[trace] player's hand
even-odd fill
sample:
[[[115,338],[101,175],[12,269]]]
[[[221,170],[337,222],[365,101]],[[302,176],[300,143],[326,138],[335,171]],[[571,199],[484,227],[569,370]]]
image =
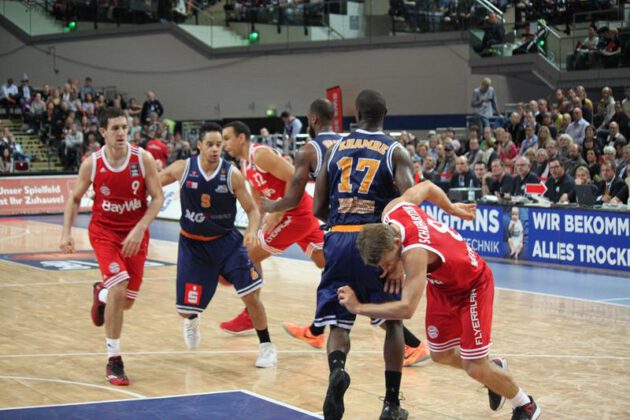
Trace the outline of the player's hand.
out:
[[[465,220],[473,220],[476,215],[476,203],[455,203],[453,207],[449,213],[453,215]]]
[[[122,243],[122,253],[124,257],[131,257],[137,254],[140,248],[143,238],[144,238],[145,228],[136,225],[129,233]]]
[[[263,211],[267,213],[271,213],[276,211],[274,207],[275,207],[274,204],[279,200],[270,200],[265,197],[261,197],[261,204]]]
[[[360,303],[357,298],[355,293],[351,287],[347,286],[343,286],[337,289],[337,293],[338,299],[340,304],[345,307],[348,311],[356,315],[360,306]]]
[[[249,249],[254,247],[257,245],[259,241],[255,230],[253,231],[246,231],[244,235],[244,238],[243,243],[245,247]]]
[[[404,281],[404,275],[401,277],[388,277],[385,279],[384,288],[385,293],[398,294],[400,293],[402,289],[402,285]]]
[[[59,245],[59,248],[65,253],[73,253],[75,252],[75,248],[74,239],[70,236],[63,236],[61,241]]]
[[[270,233],[280,222],[283,218],[284,212],[275,212],[273,213],[267,213],[263,218],[260,229],[265,233]]]

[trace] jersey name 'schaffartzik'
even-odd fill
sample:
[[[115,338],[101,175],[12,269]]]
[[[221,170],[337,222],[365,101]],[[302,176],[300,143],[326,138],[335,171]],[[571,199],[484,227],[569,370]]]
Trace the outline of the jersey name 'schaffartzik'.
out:
[[[92,154],[92,168],[91,179],[95,196],[92,211],[92,216],[90,224],[118,232],[129,231],[141,220],[147,209],[147,194],[144,177],[145,173],[142,158],[142,149],[136,146],[128,144],[128,149],[125,161],[120,167],[114,168],[109,164],[103,148]]]
[[[315,136],[315,138],[311,139],[308,144],[311,144],[314,148],[316,152],[317,159],[316,164],[314,171],[310,171],[311,178],[315,179],[319,174],[321,170],[323,164],[323,160],[326,154],[327,150],[336,144],[340,140],[344,137],[339,134],[332,132],[321,132]]]
[[[484,271],[486,267],[485,261],[472,249],[458,232],[427,215],[421,208],[411,203],[401,202],[392,208],[383,218],[384,223],[396,225],[401,230],[402,244],[402,254],[414,248],[423,248],[439,257],[438,266],[427,274],[427,281],[431,284],[450,294],[462,293],[471,289]]]
[[[328,222],[328,226],[341,225],[355,225],[371,223],[380,221],[382,211],[388,203],[400,194],[394,184],[394,172],[392,156],[395,149],[403,146],[382,132],[370,132],[359,129],[352,132],[347,136],[340,140],[333,146],[327,164],[330,208]]]
[[[221,158],[215,171],[210,174],[206,174],[201,166],[200,156],[189,158],[186,163],[186,167],[180,181],[180,189],[181,211],[180,226],[186,233],[208,237],[224,235],[234,229],[234,223],[236,215],[236,199],[232,187],[231,175],[235,167]]]

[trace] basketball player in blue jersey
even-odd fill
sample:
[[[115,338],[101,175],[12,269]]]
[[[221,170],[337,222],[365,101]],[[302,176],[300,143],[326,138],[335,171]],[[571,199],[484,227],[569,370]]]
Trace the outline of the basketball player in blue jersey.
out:
[[[387,282],[384,287],[381,277],[400,285],[400,280],[363,263],[356,245],[357,236],[365,224],[379,222],[384,208],[394,198],[414,185],[412,163],[408,153],[401,145],[381,132],[386,111],[386,102],[380,93],[370,90],[363,90],[354,102],[360,127],[338,142],[328,151],[316,183],[314,198],[314,213],[320,220],[326,220],[329,230],[325,237],[324,247],[325,267],[317,293],[316,326],[330,325],[330,332],[327,344],[328,359],[330,371],[329,384],[323,408],[325,420],[341,419],[344,411],[343,397],[350,383],[350,377],[345,370],[346,357],[350,349],[350,331],[357,317],[340,304],[337,298],[337,288],[344,286],[351,286],[361,302],[383,302],[400,297],[386,292],[392,289]],[[408,412],[400,407],[399,395],[404,347],[402,321],[387,320],[385,324],[386,333],[384,349],[386,394],[380,419],[407,419]]]
[[[309,179],[315,179],[321,170],[323,159],[328,149],[338,142],[343,136],[332,131],[332,124],[335,111],[333,103],[326,99],[316,99],[310,106],[307,114],[309,135],[311,139],[305,146],[300,149],[295,159],[295,173],[283,198],[273,201],[262,198],[264,210],[269,213],[289,210],[299,204]],[[403,366],[410,366],[427,361],[430,357],[428,349],[416,336],[403,326],[405,348]],[[325,343],[324,326],[303,326],[287,322],[283,322],[284,328],[291,335],[317,348],[323,348]]]
[[[189,349],[198,347],[201,339],[199,317],[214,295],[220,275],[226,278],[234,287],[246,306],[260,341],[260,348],[256,366],[263,368],[271,367],[277,364],[277,352],[270,340],[265,309],[258,293],[253,293],[262,286],[263,280],[249,258],[245,246],[257,244],[257,231],[260,221],[260,214],[246,186],[242,174],[231,164],[221,159],[223,141],[222,128],[216,124],[208,124],[201,127],[197,146],[200,151],[199,155],[185,160],[176,161],[159,174],[162,186],[176,181],[180,182],[181,213],[177,274],[177,311],[184,318],[184,339]],[[247,214],[249,221],[244,237],[234,226],[237,199]]]

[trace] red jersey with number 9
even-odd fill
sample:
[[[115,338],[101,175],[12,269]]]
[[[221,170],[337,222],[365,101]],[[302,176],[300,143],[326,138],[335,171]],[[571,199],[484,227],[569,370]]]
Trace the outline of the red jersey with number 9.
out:
[[[414,248],[423,248],[439,256],[438,262],[429,268],[427,279],[429,283],[447,294],[456,294],[469,291],[473,288],[486,268],[486,263],[467,243],[461,235],[449,226],[445,225],[429,216],[419,206],[406,202],[401,202],[389,211],[383,218],[383,223],[394,224],[400,228],[402,237],[402,253]]]
[[[254,154],[258,148],[266,148],[276,153],[275,151],[268,146],[260,144],[251,144],[249,152],[248,162],[240,167],[244,168],[245,174],[253,189],[269,200],[275,200],[283,198],[286,190],[286,182],[276,177],[270,173],[257,168],[254,162]],[[299,204],[294,208],[286,213],[295,214],[312,213],[312,197],[305,191]]]
[[[103,148],[92,154],[92,170],[91,179],[95,195],[92,210],[92,216],[89,229],[97,228],[111,230],[118,232],[130,232],[147,211],[147,195],[144,177],[144,168],[142,160],[142,149],[136,146],[128,144],[128,149],[125,162],[119,168],[112,168],[105,157]]]

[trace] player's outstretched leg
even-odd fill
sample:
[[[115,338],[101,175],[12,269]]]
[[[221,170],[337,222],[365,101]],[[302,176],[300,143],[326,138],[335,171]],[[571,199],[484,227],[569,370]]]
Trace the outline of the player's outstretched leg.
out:
[[[345,410],[343,397],[350,384],[350,377],[345,369],[345,363],[347,355],[350,349],[350,343],[349,330],[341,328],[335,326],[331,326],[330,332],[327,344],[329,369],[330,368],[329,383],[323,407],[324,420],[341,420]]]
[[[106,368],[106,378],[108,382],[114,385],[123,386],[129,385],[129,381],[124,371],[124,366],[120,350],[120,337],[122,329],[123,319],[123,312],[129,304],[126,297],[128,281],[124,281],[108,289],[107,304],[105,307],[105,319],[106,341],[107,350],[109,359]]]
[[[316,348],[321,349],[325,346],[325,340],[324,327],[317,327],[313,324],[305,326],[288,322],[283,322],[283,326],[286,332],[292,336]]]
[[[259,355],[256,361],[256,367],[263,368],[274,367],[277,363],[277,351],[274,344],[270,340],[265,309],[263,304],[259,297],[258,293],[254,292],[241,297],[251,318],[251,321],[259,339]]]
[[[186,345],[189,350],[195,349],[199,347],[201,342],[200,322],[200,318],[199,314],[191,314],[179,313],[184,318],[183,323],[183,337]]]
[[[403,327],[401,321],[385,321],[384,325],[386,332],[384,351],[386,392],[382,411],[379,420],[406,420],[408,417],[408,412],[400,406],[400,385],[401,381],[404,351],[404,346]]]

